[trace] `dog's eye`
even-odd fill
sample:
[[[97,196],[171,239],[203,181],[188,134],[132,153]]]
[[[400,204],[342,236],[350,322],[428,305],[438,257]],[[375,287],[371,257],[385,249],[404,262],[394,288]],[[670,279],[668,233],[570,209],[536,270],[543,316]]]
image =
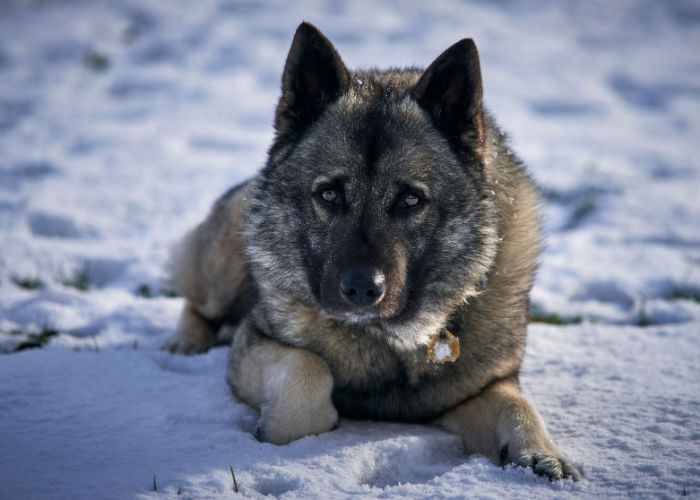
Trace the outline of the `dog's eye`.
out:
[[[413,208],[419,205],[421,201],[421,199],[417,194],[412,192],[408,192],[403,195],[401,203],[403,208]]]
[[[407,216],[422,210],[423,207],[427,205],[429,200],[425,195],[422,190],[408,186],[404,186],[400,192],[393,206],[393,209],[396,215],[405,215]]]
[[[332,189],[324,189],[321,193],[321,195],[322,199],[328,203],[337,203],[339,200],[339,196],[337,191]]]
[[[320,202],[326,207],[333,210],[343,208],[344,204],[344,199],[342,191],[340,188],[329,185],[321,187],[317,190],[315,195]]]

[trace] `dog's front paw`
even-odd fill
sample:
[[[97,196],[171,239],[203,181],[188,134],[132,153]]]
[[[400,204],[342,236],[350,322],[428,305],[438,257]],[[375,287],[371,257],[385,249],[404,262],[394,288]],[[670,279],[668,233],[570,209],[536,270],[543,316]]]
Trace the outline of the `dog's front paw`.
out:
[[[521,467],[531,468],[537,474],[547,477],[551,480],[558,480],[570,478],[577,482],[583,477],[582,473],[578,466],[559,454],[555,449],[549,449],[549,447],[543,447],[543,449],[529,448],[524,449],[516,445],[506,443],[501,446],[500,455],[502,464],[511,463]]]
[[[333,429],[338,422],[338,412],[329,399],[315,408],[302,407],[293,404],[287,405],[272,405],[263,407],[255,435],[258,440],[278,445],[282,445],[309,435],[319,434]]]
[[[260,336],[246,319],[235,334],[230,354],[228,381],[237,397],[261,411],[256,436],[259,440],[279,445],[285,444],[308,435],[319,434],[330,430],[337,424],[338,414],[332,402],[333,377],[326,362],[316,354],[301,349],[284,346],[275,341]]]

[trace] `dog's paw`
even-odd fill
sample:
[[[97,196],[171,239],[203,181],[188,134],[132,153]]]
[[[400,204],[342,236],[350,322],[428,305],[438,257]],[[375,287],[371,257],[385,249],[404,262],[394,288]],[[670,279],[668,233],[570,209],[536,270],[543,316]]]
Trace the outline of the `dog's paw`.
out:
[[[517,466],[529,468],[533,470],[536,474],[547,477],[552,481],[570,478],[574,481],[580,481],[583,476],[582,472],[579,467],[552,449],[535,450],[531,449],[524,450],[504,444],[501,448],[500,455],[502,464],[511,463]]]
[[[187,354],[194,354],[203,353],[216,344],[216,337],[215,333],[201,315],[198,314],[192,304],[188,302],[183,309],[177,327],[171,336],[161,348],[172,353]]]
[[[191,338],[193,337],[183,338],[174,334],[162,345],[161,349],[168,351],[175,354],[184,354],[188,355],[193,354],[197,354],[205,352],[214,344],[206,339]]]
[[[331,430],[336,426],[338,419],[338,413],[330,400],[314,408],[305,408],[288,406],[284,409],[278,405],[262,407],[261,416],[256,429],[255,435],[258,440],[278,445],[283,445],[306,436],[320,434]]]

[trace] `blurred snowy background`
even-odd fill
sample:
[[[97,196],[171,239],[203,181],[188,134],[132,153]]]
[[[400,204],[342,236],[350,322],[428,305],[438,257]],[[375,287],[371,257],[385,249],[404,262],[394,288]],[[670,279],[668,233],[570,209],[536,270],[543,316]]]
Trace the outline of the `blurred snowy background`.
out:
[[[696,1],[537,1],[533,0],[400,2],[274,1],[0,0],[0,353],[0,450],[0,498],[215,497],[232,494],[231,465],[244,495],[419,497],[671,497],[700,494],[700,50],[700,4]],[[157,350],[175,324],[182,302],[162,285],[169,245],[204,217],[214,199],[232,185],[254,174],[264,161],[283,63],[296,26],[304,19],[317,25],[335,44],[348,67],[426,66],[449,45],[464,37],[474,38],[480,51],[486,101],[543,190],[548,244],[533,294],[533,320],[521,383],[565,454],[585,465],[587,481],[551,484],[523,470],[496,468],[482,458],[463,458],[456,438],[430,428],[343,420],[336,431],[281,447],[258,443],[250,434],[256,414],[230,397],[224,381],[226,349],[187,359]]]

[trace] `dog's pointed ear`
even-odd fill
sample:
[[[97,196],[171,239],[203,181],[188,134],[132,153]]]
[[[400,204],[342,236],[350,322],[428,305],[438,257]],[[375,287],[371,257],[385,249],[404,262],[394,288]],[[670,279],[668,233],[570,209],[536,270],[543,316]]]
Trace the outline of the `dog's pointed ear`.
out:
[[[282,94],[276,111],[275,126],[278,135],[300,132],[310,125],[321,113],[329,105],[348,89],[350,82],[350,75],[337,52],[328,39],[314,25],[304,22],[297,29],[286,62],[282,79]]]
[[[413,89],[413,96],[422,108],[428,112],[436,126],[452,141],[464,145],[465,143],[478,150],[483,139],[482,83],[478,53],[474,42],[470,39],[463,39],[446,50],[428,67]]]

